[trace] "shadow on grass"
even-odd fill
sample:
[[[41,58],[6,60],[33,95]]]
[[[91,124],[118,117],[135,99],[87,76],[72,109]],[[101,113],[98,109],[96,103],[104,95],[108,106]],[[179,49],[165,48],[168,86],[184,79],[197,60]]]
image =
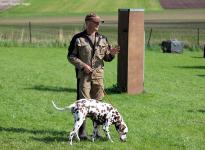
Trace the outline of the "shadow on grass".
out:
[[[121,94],[122,92],[117,89],[113,88],[107,88],[106,87],[105,92],[110,95],[111,94]]]
[[[108,94],[121,94],[122,92],[120,88],[115,84],[116,85],[111,86],[113,87],[105,88],[105,92]]]
[[[175,66],[176,68],[187,69],[205,69],[205,66]],[[199,77],[205,77],[205,75],[196,75]]]
[[[59,142],[68,142],[68,137],[61,136],[63,137],[56,136],[52,137],[54,136],[50,136],[46,137],[40,138],[35,137],[31,137],[31,139],[37,141],[46,143]]]
[[[185,69],[205,69],[205,66],[176,66],[174,67]]]
[[[196,111],[201,113],[205,113],[205,109],[200,109],[196,110],[188,110],[188,112],[195,112]]]
[[[54,137],[50,136],[45,137],[39,138],[34,137],[30,138],[37,141],[46,143],[59,142],[68,142],[69,140],[69,138],[68,137],[64,137],[54,136],[56,137],[52,136]],[[108,141],[106,137],[102,137],[101,139],[97,139],[96,141],[104,142]],[[88,141],[86,142],[91,142],[91,138],[89,139],[80,141],[83,142],[81,141],[85,142]],[[78,141],[74,136],[73,141],[74,142],[78,142]]]
[[[30,137],[30,139],[37,141],[46,143],[59,142],[68,142],[68,132],[64,131],[47,130],[42,130],[28,129],[22,128],[6,127],[1,127],[0,125],[0,132],[7,132],[23,134],[26,133],[30,133],[34,135],[35,136]],[[107,141],[107,138],[105,137],[100,138],[102,139],[98,139],[95,141]],[[91,139],[89,140],[85,140],[90,142],[91,140]],[[43,138],[42,135],[45,135]],[[76,141],[75,137],[74,140]],[[39,136],[41,137],[36,137]],[[49,137],[48,135],[49,133]]]
[[[34,135],[35,135],[35,137],[33,136],[32,135],[31,139],[42,142],[46,143],[55,142],[63,142],[68,141],[67,135],[69,134],[65,131],[46,130],[37,130],[33,129],[17,128],[10,127],[8,128],[4,127],[0,127],[0,132],[7,132],[23,134],[26,133],[30,133]],[[42,136],[43,135],[49,135],[47,134],[51,135],[46,137],[41,138],[37,137],[38,135]]]
[[[77,92],[75,88],[69,88],[59,87],[51,86],[39,85],[35,85],[35,86],[27,88],[25,88],[23,89],[30,90],[36,90],[40,91],[53,92],[66,92],[75,93]],[[115,85],[113,85],[113,87],[106,88],[105,90],[107,94],[120,94],[121,92],[119,88]]]
[[[203,110],[204,109],[200,109],[196,111],[199,111],[197,112],[205,113],[205,109]]]
[[[205,75],[196,75],[199,77],[205,77]]]
[[[199,57],[201,56],[192,56],[192,58],[205,58],[203,56]]]
[[[6,132],[21,133],[27,133],[36,134],[34,135],[39,134],[50,134],[55,136],[56,135],[60,135],[62,136],[68,133],[66,131],[62,131],[48,130],[38,130],[32,129],[18,128],[8,127],[10,128],[0,127],[0,132]]]
[[[53,86],[38,85],[35,85],[35,86],[28,88],[26,88],[24,89],[31,90],[45,91],[50,92],[48,91],[55,92],[76,92],[76,89],[72,88],[57,87]]]

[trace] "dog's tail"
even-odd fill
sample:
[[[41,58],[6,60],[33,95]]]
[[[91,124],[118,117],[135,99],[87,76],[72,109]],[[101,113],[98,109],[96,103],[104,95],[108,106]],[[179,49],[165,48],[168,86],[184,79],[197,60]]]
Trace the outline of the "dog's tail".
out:
[[[52,101],[53,107],[58,110],[60,111],[64,111],[68,109],[70,109],[74,107],[75,107],[75,103],[72,104],[63,108],[61,108],[57,107],[55,103],[53,102],[55,101]]]

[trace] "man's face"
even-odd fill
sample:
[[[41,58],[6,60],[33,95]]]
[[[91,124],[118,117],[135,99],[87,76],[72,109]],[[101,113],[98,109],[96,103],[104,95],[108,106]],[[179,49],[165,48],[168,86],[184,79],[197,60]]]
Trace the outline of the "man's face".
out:
[[[100,22],[90,21],[92,20],[86,22],[86,27],[88,30],[97,31],[99,30]]]

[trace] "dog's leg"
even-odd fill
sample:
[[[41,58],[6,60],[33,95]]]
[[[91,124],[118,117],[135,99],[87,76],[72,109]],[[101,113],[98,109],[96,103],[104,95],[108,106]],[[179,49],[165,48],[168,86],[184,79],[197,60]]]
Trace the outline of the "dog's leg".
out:
[[[79,116],[82,116],[80,115],[74,115],[75,122],[73,130],[70,132],[69,141],[70,139],[70,145],[72,145],[72,140],[74,135],[76,135],[78,140],[79,142],[80,140],[80,138],[78,136],[78,131],[80,127],[83,123],[83,122],[85,119]]]
[[[96,138],[97,135],[98,125],[94,120],[93,122],[93,131],[92,142],[94,142]]]
[[[74,117],[75,122],[77,122],[78,118],[80,118],[80,115],[79,117],[77,112],[76,114],[75,112]],[[80,139],[78,135],[78,132],[76,132],[75,135],[78,141],[80,141]]]
[[[103,124],[103,129],[108,139],[112,142],[114,141],[111,139],[111,138],[109,130],[109,126],[112,124],[108,121],[105,121],[107,122]]]
[[[72,140],[74,135],[76,135],[76,136],[79,142],[80,140],[80,138],[78,136],[78,131],[83,122],[83,120],[81,121],[77,121],[75,124],[73,129],[70,133],[69,139],[70,141],[70,145],[72,145]]]
[[[76,137],[79,142],[80,140],[80,139],[77,133],[76,132]]]
[[[72,140],[75,133],[74,129],[75,130],[74,128],[72,132],[71,130],[69,137],[70,145],[72,145]]]

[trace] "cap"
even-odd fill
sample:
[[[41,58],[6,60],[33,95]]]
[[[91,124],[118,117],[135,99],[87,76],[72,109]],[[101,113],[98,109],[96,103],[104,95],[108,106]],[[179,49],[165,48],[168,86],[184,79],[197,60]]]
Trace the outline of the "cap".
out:
[[[102,23],[104,23],[103,19],[102,21],[101,19],[97,14],[92,12],[92,13],[87,14],[85,18],[85,21],[92,21]]]

